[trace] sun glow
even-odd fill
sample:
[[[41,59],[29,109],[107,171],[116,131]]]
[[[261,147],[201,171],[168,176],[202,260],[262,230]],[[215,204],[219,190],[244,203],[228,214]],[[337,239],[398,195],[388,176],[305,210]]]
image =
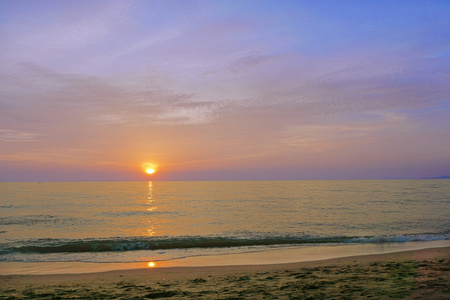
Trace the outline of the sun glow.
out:
[[[155,173],[157,170],[157,166],[155,164],[151,163],[143,163],[142,166],[143,171],[148,174],[150,175]]]

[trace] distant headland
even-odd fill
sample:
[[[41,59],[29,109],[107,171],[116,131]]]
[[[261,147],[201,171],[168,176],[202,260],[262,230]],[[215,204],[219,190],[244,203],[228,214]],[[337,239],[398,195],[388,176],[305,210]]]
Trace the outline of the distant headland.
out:
[[[396,177],[392,177],[382,178],[385,179],[393,179],[391,180],[400,179],[450,179],[450,175],[442,175],[444,176],[434,177],[428,177],[414,178],[408,177],[408,178],[406,177],[402,178]]]
[[[445,176],[435,177],[424,177],[418,179],[450,179],[450,176],[448,175],[443,175]]]

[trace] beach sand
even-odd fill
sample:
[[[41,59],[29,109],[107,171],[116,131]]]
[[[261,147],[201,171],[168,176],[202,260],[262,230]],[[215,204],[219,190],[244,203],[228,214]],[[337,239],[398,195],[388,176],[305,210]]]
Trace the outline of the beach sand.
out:
[[[450,299],[450,247],[435,248],[374,255],[366,255],[297,263],[268,265],[201,267],[173,267],[121,270],[98,273],[43,275],[0,275],[0,299],[144,299],[161,298],[182,299],[186,298],[201,299],[362,299],[366,298],[385,299],[391,298],[412,299]]]

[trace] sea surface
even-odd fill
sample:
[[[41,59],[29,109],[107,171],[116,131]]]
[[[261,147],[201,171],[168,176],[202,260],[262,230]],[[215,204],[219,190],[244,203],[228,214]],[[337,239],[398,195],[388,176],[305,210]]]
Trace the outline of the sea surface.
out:
[[[315,247],[360,244],[378,244],[450,240],[450,180],[437,180],[271,181],[137,182],[78,182],[0,183],[0,262],[78,262],[119,263],[173,260],[188,257],[264,251],[273,249]]]

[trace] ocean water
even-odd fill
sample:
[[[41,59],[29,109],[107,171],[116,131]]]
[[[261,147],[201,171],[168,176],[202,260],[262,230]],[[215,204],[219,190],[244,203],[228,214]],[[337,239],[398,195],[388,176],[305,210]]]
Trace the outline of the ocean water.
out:
[[[450,180],[348,180],[344,181],[281,181],[131,182],[56,182],[34,183],[0,183],[0,262],[87,262],[108,263],[160,261],[199,256],[262,251],[285,248],[319,247],[333,245],[370,244],[384,244],[404,242],[450,240]]]

